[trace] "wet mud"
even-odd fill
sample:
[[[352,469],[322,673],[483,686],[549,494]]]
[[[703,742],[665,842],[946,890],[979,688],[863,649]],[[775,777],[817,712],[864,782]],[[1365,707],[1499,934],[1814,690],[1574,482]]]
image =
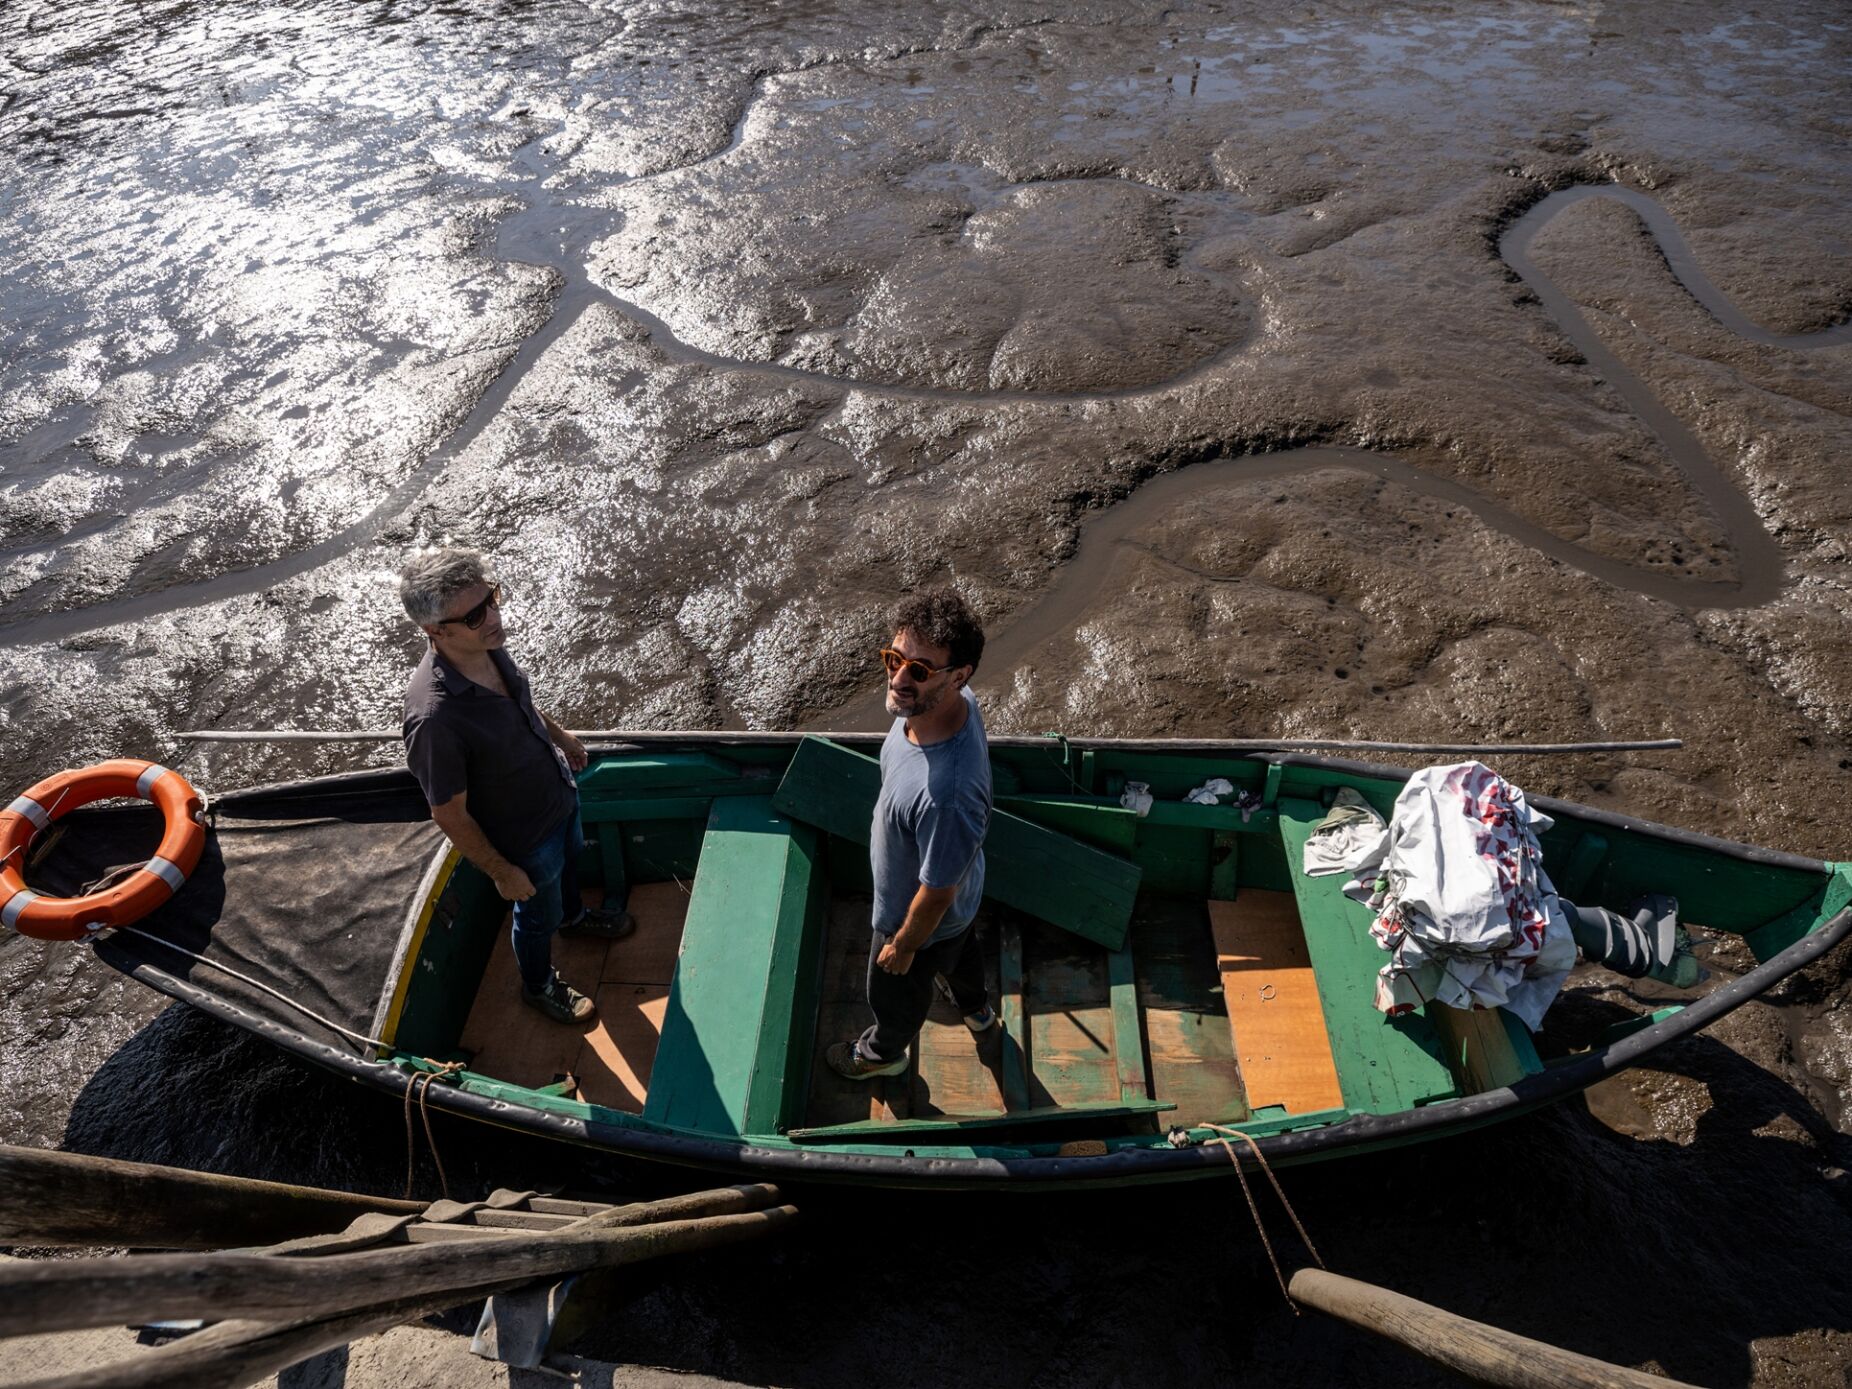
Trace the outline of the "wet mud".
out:
[[[18,5],[0,15],[0,776],[20,788],[52,768],[125,753],[168,759],[208,788],[352,767],[391,748],[181,748],[186,727],[392,727],[415,650],[389,580],[406,545],[446,536],[491,550],[509,583],[511,642],[552,709],[579,727],[870,726],[872,653],[897,590],[950,577],[979,602],[994,638],[976,684],[997,730],[1491,741],[1681,736],[1684,750],[1504,764],[1525,788],[1830,859],[1849,854],[1836,806],[1851,766],[1852,173],[1845,102],[1852,24],[1830,3],[1759,12],[1707,3],[1225,6],[607,6],[563,2]],[[1847,1127],[1852,1061],[1842,954],[1587,1102],[1437,1147],[1294,1173],[1289,1187],[1332,1266],[1578,1349],[1706,1384],[1837,1384],[1852,1366]],[[624,1289],[600,1352],[772,1383],[861,1383],[913,1347],[923,1381],[1109,1382],[1163,1367],[1240,1383],[1437,1378],[1346,1332],[1288,1316],[1230,1189],[1011,1203],[811,1194],[798,1240]],[[78,951],[1,943],[0,1108],[9,1136],[90,1151],[387,1189],[404,1179],[395,1114],[117,979]],[[442,1137],[454,1181],[636,1183],[661,1179],[459,1130]],[[1557,1047],[1656,1001],[1590,971],[1551,1014]]]

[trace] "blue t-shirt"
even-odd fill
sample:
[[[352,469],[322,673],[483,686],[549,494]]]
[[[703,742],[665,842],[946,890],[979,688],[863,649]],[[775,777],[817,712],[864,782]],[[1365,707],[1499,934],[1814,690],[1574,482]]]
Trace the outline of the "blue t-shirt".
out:
[[[960,692],[970,711],[961,731],[948,740],[925,747],[915,746],[906,736],[904,719],[896,719],[881,749],[882,784],[872,821],[871,860],[874,889],[872,922],[875,932],[889,937],[900,929],[919,887],[959,887],[955,899],[927,944],[949,939],[969,927],[982,899],[985,871],[982,846],[992,807],[992,781],[984,726],[975,696],[967,688]]]

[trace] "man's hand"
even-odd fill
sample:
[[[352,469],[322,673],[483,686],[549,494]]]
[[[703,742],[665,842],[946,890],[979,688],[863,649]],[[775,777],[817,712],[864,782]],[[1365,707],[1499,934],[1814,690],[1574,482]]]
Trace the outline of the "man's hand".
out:
[[[589,759],[587,751],[581,741],[570,732],[563,729],[556,729],[554,740],[556,745],[564,755],[570,769],[576,773],[583,770],[587,766]]]
[[[886,972],[897,975],[907,974],[912,966],[916,952],[899,948],[893,938],[889,938],[883,946],[877,958],[877,965]]]
[[[505,871],[496,874],[493,879],[495,887],[502,898],[509,901],[524,901],[534,896],[535,890],[533,883],[523,869],[516,865],[508,864]]]

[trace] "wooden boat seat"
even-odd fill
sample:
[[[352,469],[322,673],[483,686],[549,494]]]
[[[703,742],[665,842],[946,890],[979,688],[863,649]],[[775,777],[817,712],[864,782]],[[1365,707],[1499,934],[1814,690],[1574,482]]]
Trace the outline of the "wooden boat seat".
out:
[[[987,897],[1116,951],[1125,943],[1142,872],[1134,863],[1002,810],[994,810],[985,844]],[[880,786],[879,761],[820,738],[806,737],[793,756],[772,803],[783,814],[865,847]]]
[[[815,971],[825,885],[816,832],[777,813],[768,797],[727,796],[712,801],[643,1115],[654,1122],[715,1134],[770,1133],[798,1120],[808,1078],[812,1018],[800,1013],[801,981]]]
[[[1376,976],[1387,957],[1370,936],[1371,912],[1342,894],[1343,874],[1308,878],[1302,871],[1304,845],[1326,812],[1316,801],[1287,797],[1277,801],[1278,821],[1307,950],[1313,967],[1344,1104],[1354,1110],[1389,1114],[1455,1095],[1460,1088],[1447,1061],[1449,1046],[1428,1016],[1422,1010],[1392,1018],[1378,1011],[1374,1003]]]

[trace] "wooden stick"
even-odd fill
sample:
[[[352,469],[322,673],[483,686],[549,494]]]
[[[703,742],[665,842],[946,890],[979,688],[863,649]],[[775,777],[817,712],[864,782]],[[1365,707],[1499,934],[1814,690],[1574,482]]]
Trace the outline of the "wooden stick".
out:
[[[532,1277],[481,1285],[467,1291],[452,1288],[406,1296],[401,1285],[393,1302],[372,1304],[337,1315],[322,1314],[280,1322],[230,1320],[116,1365],[24,1385],[19,1389],[238,1389],[320,1352],[459,1304],[527,1285]],[[683,1230],[649,1256],[718,1246],[768,1233],[795,1216],[795,1208],[784,1206],[716,1220],[683,1223]],[[442,1253],[453,1261],[461,1256],[454,1245]],[[557,1241],[567,1237],[556,1234],[538,1238]],[[686,1228],[701,1225],[698,1234]]]
[[[260,1244],[341,1229],[363,1213],[412,1214],[424,1210],[424,1204],[75,1154],[0,1145],[0,1243],[35,1245],[112,1245],[172,1249],[205,1249]]]
[[[1309,1267],[1295,1272],[1288,1287],[1293,1300],[1377,1335],[1479,1383],[1511,1389],[1692,1389],[1676,1381],[1600,1361],[1477,1322],[1380,1287]]]
[[[132,1321],[194,1318],[335,1316],[377,1302],[381,1288],[407,1297],[453,1291],[460,1302],[468,1289],[511,1280],[530,1281],[593,1268],[628,1264],[774,1230],[796,1217],[795,1207],[787,1206],[617,1229],[586,1229],[504,1235],[466,1242],[408,1245],[317,1257],[282,1258],[259,1254],[221,1253],[25,1262],[0,1267],[0,1336],[69,1330]]]
[[[1681,738],[1570,743],[1413,743],[1369,740],[1228,738],[1224,739],[1134,739],[1077,737],[1066,740],[1076,747],[1178,752],[1283,751],[1341,750],[1433,754],[1519,755],[1662,750],[1682,748]],[[806,735],[800,733],[729,730],[574,730],[574,736],[589,742],[646,745],[697,740],[744,746],[790,742]],[[329,731],[280,730],[194,730],[173,735],[186,742],[281,742],[398,741],[403,735],[398,731],[343,730]],[[992,747],[1048,747],[1054,739],[1019,735],[993,735],[987,740]],[[847,744],[880,741],[884,732],[839,732],[813,734]]]

